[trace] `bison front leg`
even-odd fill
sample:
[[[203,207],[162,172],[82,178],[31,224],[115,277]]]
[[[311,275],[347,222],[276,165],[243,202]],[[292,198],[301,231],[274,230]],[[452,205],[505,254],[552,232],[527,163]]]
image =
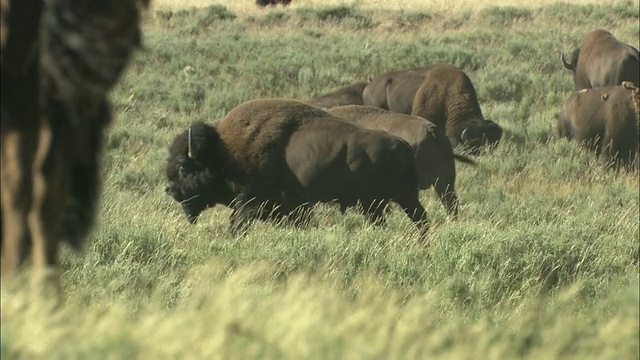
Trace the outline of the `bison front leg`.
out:
[[[1,147],[1,179],[2,229],[2,278],[5,279],[14,275],[25,256],[25,250],[29,245],[28,214],[31,208],[32,196],[32,173],[31,164],[33,160],[34,153],[32,149],[35,148],[31,128],[20,131],[14,129],[10,131],[3,131]],[[7,114],[3,113],[3,120],[6,120]]]
[[[420,234],[420,240],[423,244],[427,242],[427,237],[429,226],[426,210],[424,208],[417,199],[412,202],[407,204],[399,203],[399,204],[410,219],[414,222],[419,230]]]
[[[245,193],[241,193],[234,201],[232,205],[232,212],[230,218],[229,232],[235,237],[244,235],[252,221],[259,217],[260,214],[260,210],[258,202],[255,198]]]
[[[60,234],[60,224],[65,208],[68,189],[67,169],[64,157],[61,151],[61,144],[53,142],[52,128],[46,123],[41,125],[39,141],[33,166],[33,201],[28,220],[33,245],[32,250],[34,272],[32,279],[33,290],[42,295],[41,299],[50,299],[57,301],[61,295],[61,291],[57,266],[58,245]]]

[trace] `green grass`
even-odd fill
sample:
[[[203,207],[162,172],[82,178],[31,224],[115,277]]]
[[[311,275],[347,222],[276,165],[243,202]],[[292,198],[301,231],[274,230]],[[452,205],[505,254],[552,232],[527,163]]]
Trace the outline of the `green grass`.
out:
[[[543,8],[495,7],[451,13],[428,11],[383,11],[346,5],[315,8],[276,8],[242,18],[222,6],[150,13],[145,21],[144,51],[140,52],[112,96],[116,119],[107,136],[103,159],[104,191],[98,223],[81,257],[65,247],[62,253],[64,304],[53,314],[32,306],[22,292],[2,293],[2,358],[91,359],[184,359],[310,358],[399,359],[410,358],[511,359],[515,358],[638,359],[639,291],[638,287],[638,173],[613,173],[574,143],[552,137],[553,122],[563,100],[574,89],[570,74],[562,68],[559,53],[577,46],[586,32],[603,26],[628,43],[638,45],[638,8],[636,2],[625,1],[610,5],[551,5]],[[233,239],[227,231],[229,209],[217,207],[204,213],[197,225],[189,225],[177,204],[164,193],[164,166],[170,141],[197,118],[214,123],[237,104],[259,97],[310,98],[381,72],[445,61],[465,69],[476,86],[484,114],[505,128],[504,141],[491,153],[479,158],[477,168],[459,164],[457,187],[461,203],[460,218],[449,220],[432,190],[422,192],[421,197],[431,220],[430,245],[419,246],[413,225],[396,207],[389,214],[387,227],[373,227],[355,210],[342,217],[334,206],[320,205],[309,229],[257,222],[244,238]]]

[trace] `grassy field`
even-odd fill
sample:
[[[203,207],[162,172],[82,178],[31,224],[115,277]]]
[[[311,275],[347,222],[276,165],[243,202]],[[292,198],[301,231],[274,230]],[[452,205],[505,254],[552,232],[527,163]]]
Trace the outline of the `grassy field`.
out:
[[[573,4],[604,4],[608,5],[615,4],[617,0],[539,0],[535,2],[529,2],[521,0],[459,0],[453,1],[441,0],[324,0],[293,0],[287,8],[293,9],[315,7],[329,7],[344,6],[355,7],[373,10],[379,10],[383,9],[411,11],[440,10],[449,13],[469,9],[481,9],[498,6],[514,6],[530,8],[550,5],[558,3]],[[165,9],[178,10],[187,7],[206,7],[212,5],[223,5],[238,15],[263,13],[265,9],[255,6],[255,0],[238,0],[234,1],[222,0],[156,0],[152,2],[153,9]]]
[[[638,5],[636,1],[555,4],[545,0],[537,8],[518,0],[499,7],[483,2],[460,2],[470,7],[446,9],[442,1],[421,7],[415,0],[404,11],[364,1],[324,5],[309,1],[287,8],[249,9],[253,1],[244,1],[240,8],[217,6],[182,9],[157,6],[145,19],[145,50],[140,52],[112,96],[116,119],[107,136],[104,158],[104,193],[98,224],[81,256],[66,248],[62,252],[64,303],[54,314],[32,306],[22,291],[2,292],[2,359],[415,359],[637,359],[639,330],[638,255],[639,173],[612,173],[574,143],[552,137],[552,124],[562,102],[573,89],[572,77],[562,66],[559,52],[572,50],[589,30],[605,27],[622,40],[638,46]],[[485,116],[505,128],[505,138],[493,152],[478,158],[478,167],[459,165],[457,186],[461,203],[460,218],[449,220],[432,190],[422,191],[421,198],[431,221],[430,246],[419,246],[412,224],[397,208],[391,209],[387,227],[373,227],[354,210],[342,217],[334,206],[318,206],[312,226],[306,230],[257,222],[244,238],[231,238],[227,231],[229,210],[220,206],[204,212],[197,225],[189,225],[177,204],[164,193],[164,168],[169,142],[197,118],[214,123],[237,104],[259,97],[309,98],[386,71],[436,62],[450,62],[466,71],[476,86]]]

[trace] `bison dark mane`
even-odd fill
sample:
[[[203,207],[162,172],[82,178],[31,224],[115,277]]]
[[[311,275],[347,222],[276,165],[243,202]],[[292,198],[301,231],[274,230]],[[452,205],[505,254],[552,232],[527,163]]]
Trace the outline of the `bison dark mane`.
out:
[[[199,214],[206,208],[219,204],[229,205],[233,200],[235,194],[231,185],[215,174],[213,169],[226,163],[215,154],[222,154],[220,147],[220,138],[215,128],[201,121],[197,121],[192,124],[189,129],[176,136],[169,149],[169,154],[165,171],[169,182],[165,191],[180,203],[189,221],[194,222]]]

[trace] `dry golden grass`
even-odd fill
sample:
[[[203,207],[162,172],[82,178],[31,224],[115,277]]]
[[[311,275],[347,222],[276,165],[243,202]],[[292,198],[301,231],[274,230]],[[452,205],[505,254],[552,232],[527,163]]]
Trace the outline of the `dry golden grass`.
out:
[[[453,1],[447,0],[397,0],[393,1],[383,0],[293,0],[289,8],[347,5],[352,5],[364,8],[400,10],[414,10],[449,11],[454,12],[466,9],[480,9],[491,6],[541,7],[557,3],[585,4],[589,3],[606,4],[614,4],[616,0],[540,0],[536,1],[518,0],[457,0]],[[175,9],[189,7],[202,7],[217,4],[225,6],[238,15],[261,13],[266,10],[255,5],[255,0],[226,1],[222,0],[153,0],[154,7]]]

